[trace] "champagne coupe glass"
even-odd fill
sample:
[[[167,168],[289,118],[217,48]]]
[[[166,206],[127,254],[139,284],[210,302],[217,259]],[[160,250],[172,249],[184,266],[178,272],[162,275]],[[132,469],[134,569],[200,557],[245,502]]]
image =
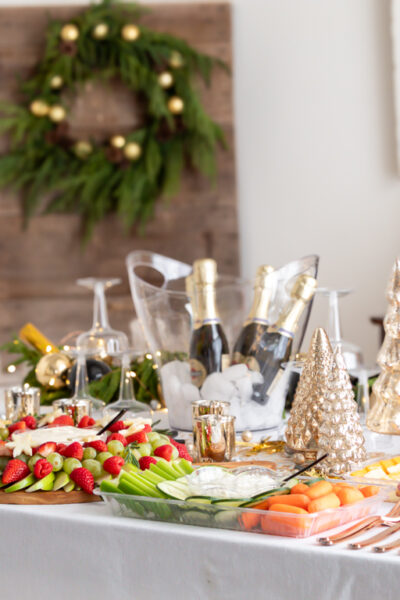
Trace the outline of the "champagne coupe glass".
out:
[[[90,414],[92,406],[96,410],[101,410],[105,406],[104,402],[90,395],[88,388],[89,382],[87,373],[86,358],[88,353],[80,349],[79,349],[74,353],[77,357],[76,365],[75,390],[74,395],[70,398],[64,398],[53,402],[53,406],[56,408],[61,408],[65,413],[75,406],[79,414],[79,407],[83,408],[83,414]]]
[[[121,357],[121,375],[119,393],[119,397],[117,401],[107,405],[104,409],[104,413],[107,414],[116,413],[123,409],[126,409],[128,413],[138,416],[140,414],[144,416],[150,416],[152,413],[151,409],[145,404],[136,400],[134,391],[133,380],[136,376],[131,367],[131,360],[135,355],[136,357],[141,354],[130,349],[117,354]]]
[[[81,350],[88,351],[103,359],[106,358],[112,354],[127,350],[128,346],[128,339],[125,333],[112,329],[109,323],[105,295],[105,291],[109,288],[120,283],[120,279],[111,279],[86,278],[77,280],[78,285],[86,287],[94,291],[93,324],[90,330],[80,335],[77,339],[77,345]]]

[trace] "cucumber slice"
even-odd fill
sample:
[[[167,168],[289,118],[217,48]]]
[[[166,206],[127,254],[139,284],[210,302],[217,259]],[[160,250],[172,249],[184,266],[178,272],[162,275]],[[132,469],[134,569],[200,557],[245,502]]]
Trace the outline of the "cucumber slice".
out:
[[[213,506],[214,505],[232,507],[238,507],[244,505],[248,502],[253,500],[250,498],[240,498],[238,499],[217,499],[212,501]]]
[[[310,485],[319,481],[324,480],[324,478],[322,477],[315,477],[305,481],[301,481],[307,485]]]
[[[10,493],[18,491],[23,489],[31,485],[35,482],[35,477],[32,473],[27,476],[21,480],[13,484],[9,487],[5,489],[5,493]]]
[[[157,485],[158,489],[162,492],[167,496],[173,499],[180,500],[185,500],[190,492],[188,486],[184,486],[184,485],[177,482],[164,481]]]
[[[49,491],[53,489],[53,485],[55,478],[55,473],[51,472],[43,478],[38,480],[25,491],[28,493],[39,491]]]
[[[205,526],[210,526],[213,522],[213,516],[211,513],[203,511],[199,509],[192,509],[187,511],[182,515],[182,519],[184,523],[192,525]]]
[[[289,488],[290,489],[299,483],[300,483],[299,479],[294,478],[287,481],[285,482],[285,486]]]
[[[208,496],[188,496],[185,501],[189,503],[206,504],[211,504],[214,499],[215,501],[215,498]]]
[[[248,501],[241,505],[243,507],[250,507],[261,502],[263,500],[271,496],[280,495],[285,495],[289,494],[289,488],[278,488],[257,496],[255,496]]]
[[[218,512],[214,515],[215,525],[222,528],[230,528],[234,527],[237,523],[238,514],[236,511],[232,511],[225,509],[227,510],[222,510]]]

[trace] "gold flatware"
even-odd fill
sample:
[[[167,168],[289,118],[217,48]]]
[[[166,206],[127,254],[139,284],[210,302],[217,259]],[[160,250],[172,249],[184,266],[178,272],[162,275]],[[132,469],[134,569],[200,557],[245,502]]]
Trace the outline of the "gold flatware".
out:
[[[400,547],[400,539],[399,539],[395,541],[394,541],[389,544],[382,546],[377,546],[373,547],[373,551],[377,553],[383,553]]]

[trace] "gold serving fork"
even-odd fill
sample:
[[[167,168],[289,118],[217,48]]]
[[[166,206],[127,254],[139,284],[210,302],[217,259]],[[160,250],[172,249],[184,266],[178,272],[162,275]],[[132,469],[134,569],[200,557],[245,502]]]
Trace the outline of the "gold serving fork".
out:
[[[359,542],[354,542],[349,544],[348,547],[355,550],[364,548],[379,542],[400,530],[400,517],[389,519],[384,519],[382,525],[386,525],[389,527],[387,529],[373,536]]]
[[[347,541],[358,535],[375,527],[386,525],[391,525],[398,522],[396,521],[390,521],[390,519],[398,517],[400,522],[400,499],[386,516],[381,516],[377,515],[368,517],[343,531],[335,535],[319,538],[318,538],[317,542],[322,545],[326,546],[330,546],[343,541]]]

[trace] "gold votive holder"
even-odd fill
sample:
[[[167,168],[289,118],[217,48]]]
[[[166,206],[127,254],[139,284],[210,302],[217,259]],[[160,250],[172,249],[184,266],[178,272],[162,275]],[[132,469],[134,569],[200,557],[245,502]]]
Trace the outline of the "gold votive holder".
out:
[[[198,462],[227,462],[231,460],[235,453],[235,416],[208,414],[200,416],[194,418],[193,427],[194,448],[195,460]]]
[[[40,412],[40,390],[27,384],[20,386],[14,386],[5,390],[5,404],[6,420],[15,421],[29,415],[38,415]]]
[[[194,419],[199,416],[210,414],[225,415],[229,415],[230,403],[226,401],[208,400],[198,400],[192,402],[192,418]]]
[[[67,414],[73,418],[75,424],[78,424],[82,417],[87,415],[91,417],[92,409],[92,404],[91,400],[87,399],[81,399],[77,400],[72,398],[66,398],[62,399],[54,400],[53,405],[54,409],[61,409],[64,414]]]

